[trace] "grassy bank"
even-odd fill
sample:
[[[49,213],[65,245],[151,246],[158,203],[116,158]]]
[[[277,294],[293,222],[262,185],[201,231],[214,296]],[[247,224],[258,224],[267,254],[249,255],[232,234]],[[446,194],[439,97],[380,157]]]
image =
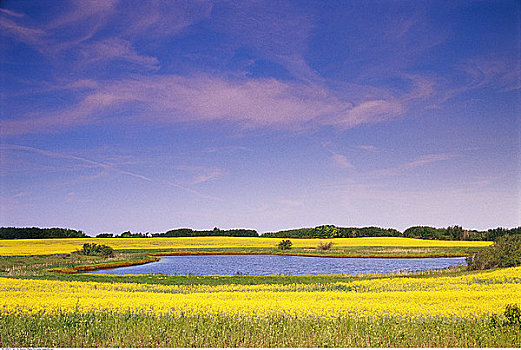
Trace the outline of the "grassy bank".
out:
[[[411,320],[392,318],[369,319],[365,318],[300,318],[288,316],[280,316],[261,318],[218,316],[209,317],[181,315],[156,315],[133,313],[76,313],[54,315],[0,314],[0,347],[7,347],[457,347],[518,347],[521,342],[521,328],[514,326],[498,324],[489,318],[475,319],[455,319],[435,318]]]
[[[0,256],[0,276],[11,277],[39,277],[52,276],[59,273],[55,271],[72,272],[82,272],[80,270],[90,270],[83,268],[90,265],[90,269],[101,268],[108,268],[108,266],[127,266],[141,263],[147,261],[153,261],[156,259],[144,253],[124,253],[118,252],[112,257],[108,258],[104,258],[97,256],[87,256],[79,254],[63,254],[41,255],[15,256]]]

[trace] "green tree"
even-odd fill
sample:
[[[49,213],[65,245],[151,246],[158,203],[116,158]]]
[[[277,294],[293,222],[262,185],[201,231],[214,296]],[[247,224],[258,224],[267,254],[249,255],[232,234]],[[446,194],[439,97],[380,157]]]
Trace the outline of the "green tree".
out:
[[[505,235],[500,237],[490,246],[481,250],[477,253],[470,255],[466,258],[469,270],[487,269],[491,268],[512,267],[521,265],[521,235]]]
[[[291,241],[289,240],[283,240],[279,242],[278,247],[281,250],[287,250],[291,249],[292,245],[293,245]]]

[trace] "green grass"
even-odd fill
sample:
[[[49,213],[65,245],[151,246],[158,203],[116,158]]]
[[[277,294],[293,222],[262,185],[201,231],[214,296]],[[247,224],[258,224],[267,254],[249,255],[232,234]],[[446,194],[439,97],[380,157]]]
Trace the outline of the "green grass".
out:
[[[124,253],[118,252],[111,258],[104,258],[97,256],[87,256],[79,254],[64,254],[44,255],[22,256],[0,256],[0,276],[8,277],[39,276],[47,276],[51,274],[48,270],[63,268],[71,268],[79,266],[119,262],[127,262],[143,260],[148,257],[145,253]]]
[[[264,318],[241,318],[224,316],[204,317],[182,316],[161,316],[144,314],[86,313],[77,313],[52,315],[44,314],[31,316],[23,314],[12,315],[0,314],[0,347],[7,347],[518,347],[521,342],[521,328],[507,325],[497,325],[489,319],[423,319],[406,321],[390,318],[375,319],[339,318],[334,319],[302,318],[283,316]]]

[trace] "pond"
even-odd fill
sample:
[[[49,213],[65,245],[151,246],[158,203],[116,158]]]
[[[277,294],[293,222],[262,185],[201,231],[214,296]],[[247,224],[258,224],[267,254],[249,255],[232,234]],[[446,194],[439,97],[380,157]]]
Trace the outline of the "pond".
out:
[[[338,258],[271,255],[211,255],[207,256],[163,256],[160,261],[147,264],[96,271],[96,273],[115,274],[121,275],[132,274],[207,275],[231,275],[240,274],[261,276],[270,275],[337,274],[361,274],[374,273],[383,274],[401,271],[418,271],[445,268],[454,265],[465,265],[465,258]]]

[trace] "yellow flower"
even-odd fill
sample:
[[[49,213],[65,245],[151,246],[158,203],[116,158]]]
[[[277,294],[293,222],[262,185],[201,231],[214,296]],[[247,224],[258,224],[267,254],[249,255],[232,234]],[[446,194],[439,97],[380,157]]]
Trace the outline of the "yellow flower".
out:
[[[84,238],[56,239],[36,239],[0,240],[0,256],[27,255],[39,255],[65,253],[69,253],[81,248],[84,243],[94,243],[108,245],[115,249],[153,249],[228,248],[273,248],[280,242],[280,238],[248,237],[178,237],[174,238],[164,237],[157,237],[153,238]],[[341,238],[331,239],[335,248],[362,247],[487,247],[492,242],[470,241],[446,241],[391,237],[364,237],[362,238]],[[291,239],[294,248],[315,248],[321,239]]]
[[[44,311],[48,312],[95,311],[102,310],[122,312],[127,311],[135,312],[142,311],[164,314],[223,315],[265,316],[283,314],[301,317],[338,317],[348,315],[369,317],[392,316],[409,318],[428,317],[478,317],[499,312],[508,304],[521,304],[521,267],[498,270],[470,273],[459,276],[404,277],[400,276],[355,280],[348,283],[297,284],[283,285],[272,284],[256,285],[166,285],[127,283],[107,283],[0,278],[0,311],[34,313]]]

